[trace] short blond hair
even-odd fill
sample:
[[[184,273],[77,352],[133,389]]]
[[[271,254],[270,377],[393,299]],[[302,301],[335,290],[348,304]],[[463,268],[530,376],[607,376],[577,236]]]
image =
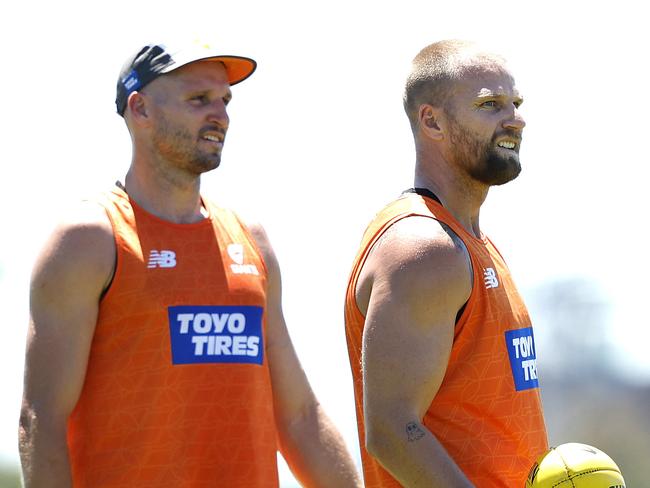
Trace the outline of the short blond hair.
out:
[[[505,59],[499,55],[483,50],[475,42],[459,40],[443,40],[427,46],[420,51],[412,61],[412,67],[406,81],[403,96],[403,105],[413,130],[417,127],[418,113],[420,105],[427,104],[437,107],[446,108],[449,96],[454,83],[470,72],[487,68],[497,69],[502,68],[505,63]]]

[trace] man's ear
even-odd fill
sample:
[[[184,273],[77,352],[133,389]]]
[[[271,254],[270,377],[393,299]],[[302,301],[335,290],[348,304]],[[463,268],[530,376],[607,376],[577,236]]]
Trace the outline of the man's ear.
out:
[[[147,109],[146,96],[139,92],[135,91],[130,94],[127,100],[127,109],[130,113],[130,118],[134,121],[139,124],[146,123],[148,120],[148,113]]]
[[[423,104],[419,106],[418,115],[418,120],[419,130],[428,137],[435,140],[440,140],[443,136],[443,124],[440,123],[444,112],[440,109],[428,104]]]

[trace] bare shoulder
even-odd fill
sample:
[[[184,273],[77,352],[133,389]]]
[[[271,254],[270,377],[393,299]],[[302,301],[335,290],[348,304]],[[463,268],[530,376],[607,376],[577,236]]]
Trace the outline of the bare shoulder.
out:
[[[257,220],[247,215],[243,216],[239,215],[241,221],[247,228],[260,251],[267,267],[270,271],[276,269],[278,265],[276,256],[266,231],[261,223]]]
[[[25,383],[24,402],[32,412],[47,410],[43,420],[66,419],[76,404],[83,384],[87,361],[95,328],[101,296],[112,277],[115,260],[115,247],[111,225],[103,208],[96,203],[84,202],[68,212],[51,234],[37,258],[32,275],[30,291],[30,321],[25,364]]]
[[[415,216],[403,219],[392,225],[374,245],[360,275],[357,287],[357,300],[362,311],[368,303],[373,286],[380,283],[391,288],[393,296],[403,291],[413,298],[414,291],[420,295],[445,293],[452,302],[458,302],[460,307],[470,296],[472,284],[472,273],[470,257],[465,244],[448,226],[432,218]]]
[[[95,233],[108,237],[113,241],[113,233],[111,223],[105,209],[98,202],[86,200],[80,202],[75,207],[68,209],[61,219],[60,223],[60,227],[68,230]]]
[[[259,247],[270,247],[270,243],[265,229],[261,223],[257,220],[247,217],[242,219],[242,220],[256,242]]]
[[[465,245],[459,237],[446,225],[434,219],[426,217],[415,216],[402,219],[391,226],[378,241],[370,254],[380,260],[389,260],[383,265],[392,264],[401,267],[408,263],[419,264],[428,261],[434,263],[451,261],[452,266],[455,262],[466,263],[469,255]],[[400,258],[396,262],[394,258]]]
[[[111,223],[104,209],[98,204],[94,202],[83,202],[73,209],[67,211],[45,243],[36,261],[32,278],[33,284],[37,286],[53,280],[59,281],[62,285],[69,280],[67,278],[70,274],[70,280],[78,279],[90,285],[97,283],[101,285],[107,284],[112,276],[115,260],[116,250]]]

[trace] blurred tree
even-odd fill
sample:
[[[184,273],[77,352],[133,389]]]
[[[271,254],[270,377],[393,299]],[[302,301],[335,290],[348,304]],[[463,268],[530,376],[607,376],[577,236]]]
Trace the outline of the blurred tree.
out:
[[[21,488],[21,479],[19,467],[4,461],[0,461],[0,488]]]
[[[598,286],[585,278],[574,278],[561,281],[546,283],[533,291],[531,303],[531,313],[535,326],[535,338],[538,350],[538,368],[543,374],[561,371],[562,376],[583,377],[586,371],[593,373],[603,374],[608,376],[612,374],[612,365],[616,357],[615,350],[609,344],[608,339],[611,305]]]
[[[611,304],[601,290],[588,279],[576,278],[569,280],[547,283],[534,290],[528,300],[535,325],[538,365],[543,400],[550,444],[557,445],[568,442],[580,442],[592,445],[606,452],[617,462],[625,477],[627,486],[647,486],[647,460],[650,456],[650,416],[647,409],[650,404],[650,385],[640,385],[614,373],[620,349],[610,342],[611,318]]]

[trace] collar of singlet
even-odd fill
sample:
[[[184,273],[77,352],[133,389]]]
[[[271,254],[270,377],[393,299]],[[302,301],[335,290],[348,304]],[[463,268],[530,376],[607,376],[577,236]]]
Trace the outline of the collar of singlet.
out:
[[[426,188],[422,188],[416,187],[414,188],[410,188],[402,192],[402,194],[410,193],[414,193],[419,195],[422,196],[430,198],[442,205],[442,203],[438,197],[430,190]]]

